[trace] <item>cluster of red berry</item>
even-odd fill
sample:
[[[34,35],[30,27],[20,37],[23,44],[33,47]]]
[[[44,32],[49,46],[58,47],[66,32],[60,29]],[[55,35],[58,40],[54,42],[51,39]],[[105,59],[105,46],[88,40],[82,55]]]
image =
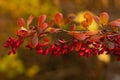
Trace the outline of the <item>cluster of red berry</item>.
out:
[[[46,15],[41,15],[38,19],[38,21],[37,26],[30,26],[31,23],[34,18],[32,14],[27,21],[26,28],[25,25],[25,21],[23,18],[19,18],[17,22],[18,26],[20,27],[17,31],[16,33],[18,37],[19,38],[14,38],[10,37],[6,42],[5,47],[7,48],[11,47],[12,48],[9,52],[9,54],[14,53],[15,55],[17,48],[19,48],[25,38],[29,38],[29,41],[27,45],[25,46],[32,50],[34,48],[37,52],[39,54],[48,55],[46,54],[50,53],[55,56],[58,56],[63,54],[67,54],[72,51],[77,51],[75,52],[79,53],[79,56],[86,56],[88,57],[92,55],[97,55],[105,53],[114,55],[118,57],[119,60],[120,56],[120,35],[119,33],[120,19],[115,20],[108,23],[109,19],[109,15],[105,12],[101,13],[99,17],[91,15],[88,11],[84,15],[85,20],[82,22],[78,24],[74,23],[74,17],[76,16],[69,16],[65,19],[64,19],[62,14],[61,13],[57,13],[54,17],[54,19],[49,22],[45,22],[46,18]],[[48,38],[43,38],[48,36],[48,34],[57,33],[62,33],[60,32],[64,32],[66,33],[70,36],[72,36],[73,37],[69,40],[62,39],[58,39],[56,42],[50,43]],[[94,31],[90,31],[88,28],[92,23],[93,19],[98,25],[99,29]],[[86,30],[81,31],[76,30],[77,25],[82,25]],[[66,25],[71,27],[69,29],[65,29],[61,27]],[[39,39],[44,39],[44,42],[40,42]]]
[[[18,47],[19,49],[20,46],[23,42],[23,40],[21,40],[11,37],[9,37],[8,40],[7,40],[5,45],[3,46],[6,48],[12,47],[10,48],[12,48],[8,53],[8,55],[12,53],[15,54]]]

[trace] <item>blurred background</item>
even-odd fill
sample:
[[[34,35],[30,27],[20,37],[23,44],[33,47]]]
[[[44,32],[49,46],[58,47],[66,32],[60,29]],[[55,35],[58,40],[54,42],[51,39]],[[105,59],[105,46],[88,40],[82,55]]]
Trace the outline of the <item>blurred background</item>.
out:
[[[6,40],[9,36],[15,36],[15,32],[18,28],[16,22],[16,20],[20,17],[26,18],[24,19],[26,20],[32,13],[35,17],[33,24],[36,24],[38,16],[42,14],[47,14],[48,18],[46,19],[48,20],[52,19],[54,14],[57,12],[62,12],[64,16],[65,17],[71,13],[77,15],[76,19],[80,17],[78,16],[83,13],[82,12],[86,11],[90,11],[94,14],[99,15],[99,13],[104,11],[108,12],[112,20],[120,17],[120,0],[0,0],[0,51],[0,80],[120,80],[120,63],[111,56],[107,56],[103,55],[96,57],[98,56],[93,56],[89,58],[83,57],[78,57],[78,55],[74,52],[69,53],[68,55],[64,55],[59,57],[55,57],[50,55],[46,56],[41,55],[37,55],[35,51],[30,51],[23,46],[19,49],[16,55],[11,55],[9,56],[7,55],[8,49],[5,49],[3,46]]]

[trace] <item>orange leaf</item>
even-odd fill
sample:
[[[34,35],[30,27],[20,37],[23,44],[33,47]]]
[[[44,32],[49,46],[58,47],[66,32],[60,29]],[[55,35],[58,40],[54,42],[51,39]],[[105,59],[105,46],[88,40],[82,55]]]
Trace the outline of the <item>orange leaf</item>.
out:
[[[88,12],[87,11],[84,15],[84,17],[86,20],[82,22],[83,27],[87,28],[87,27],[91,25],[92,21],[92,15]]]
[[[111,21],[109,24],[112,26],[118,26],[116,27],[120,26],[120,22],[118,18],[117,20]]]
[[[61,13],[57,13],[54,18],[54,19],[57,25],[58,23],[59,27],[61,27],[63,22],[63,15]]]
[[[24,27],[25,23],[25,20],[23,18],[19,18],[17,21],[17,25],[20,27]]]
[[[32,15],[30,15],[27,21],[27,26],[29,26],[33,20],[34,16]]]
[[[109,17],[108,13],[104,12],[103,11],[100,15],[100,20],[102,25],[107,25],[108,21],[109,21]]]
[[[90,41],[94,42],[92,41],[98,41],[104,36],[95,35],[90,37]]]
[[[93,35],[98,34],[99,31],[97,30],[93,31],[89,31],[84,34],[88,36],[90,35]]]
[[[112,21],[109,23],[111,27],[113,30],[113,31],[118,32],[118,27],[120,27],[120,19],[119,19]]]
[[[47,16],[45,15],[41,15],[40,17],[39,15],[38,21],[38,25],[39,27],[43,24],[46,19]]]
[[[90,36],[86,36],[84,33],[80,32],[74,32],[72,31],[68,33],[70,35],[79,40],[84,40]]]

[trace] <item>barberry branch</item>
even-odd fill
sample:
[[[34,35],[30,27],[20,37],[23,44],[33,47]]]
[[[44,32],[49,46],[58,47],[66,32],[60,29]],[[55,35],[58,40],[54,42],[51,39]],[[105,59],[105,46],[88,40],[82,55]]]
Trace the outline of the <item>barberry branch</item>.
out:
[[[47,15],[43,15],[39,16],[37,26],[30,26],[30,25],[33,20],[33,15],[31,15],[27,21],[27,23],[24,22],[26,21],[22,18],[19,18],[17,22],[19,28],[16,32],[17,38],[9,37],[5,44],[6,49],[7,48],[11,48],[12,49],[8,52],[9,56],[11,53],[15,54],[17,50],[26,38],[29,38],[29,43],[25,46],[30,49],[35,49],[38,54],[42,54],[44,55],[51,54],[55,56],[59,56],[62,55],[67,54],[72,51],[75,51],[80,56],[85,56],[89,57],[92,55],[99,55],[104,53],[113,55],[118,57],[119,60],[120,58],[120,34],[119,29],[120,23],[120,19],[117,19],[109,22],[109,17],[108,13],[105,12],[101,13],[99,17],[91,15],[88,11],[84,15],[85,20],[80,23],[80,25],[84,27],[87,30],[78,30],[76,29],[77,25],[78,24],[74,23],[74,18],[71,16],[67,17],[67,19],[64,19],[62,14],[60,13],[58,13],[55,15],[53,20],[50,20],[50,22],[46,22]],[[62,39],[57,39],[57,41],[51,43],[48,37],[49,34],[63,33],[61,32],[66,32],[63,34],[67,34],[68,36],[72,36],[72,38],[68,40]],[[99,30],[94,30],[92,31],[88,29],[91,24],[92,24],[93,20],[95,21],[99,28],[97,29]],[[69,26],[69,30],[62,28],[64,26]],[[27,24],[27,28],[26,29],[25,24]],[[43,39],[42,43],[41,40],[41,39]]]

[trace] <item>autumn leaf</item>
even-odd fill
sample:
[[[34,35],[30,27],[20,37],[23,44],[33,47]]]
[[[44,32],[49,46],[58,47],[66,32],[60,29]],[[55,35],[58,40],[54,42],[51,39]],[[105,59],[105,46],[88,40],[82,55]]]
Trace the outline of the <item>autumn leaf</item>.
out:
[[[85,35],[90,36],[90,35],[94,35],[98,34],[99,31],[97,30],[93,31],[87,31],[85,34]]]
[[[33,36],[32,35],[30,41],[30,45],[33,49],[34,48],[37,46],[38,42],[38,36],[36,32]]]
[[[17,21],[17,25],[20,27],[24,27],[25,23],[25,20],[23,18],[19,18]]]
[[[34,16],[32,15],[30,15],[27,21],[27,26],[29,26],[33,20],[34,18]]]
[[[40,17],[39,15],[38,22],[38,26],[40,27],[45,21],[47,17],[46,15],[41,15]]]
[[[84,11],[86,12],[81,12],[77,14],[76,18],[74,20],[75,22],[80,23],[81,23],[81,24],[77,26],[77,30],[86,30],[86,28],[84,26],[83,28],[82,22],[85,21],[87,20],[84,18],[85,13],[90,13],[90,14],[92,18],[92,22],[87,28],[90,32],[91,31],[98,30],[98,24],[95,22],[94,17],[95,16],[92,12],[88,11]]]
[[[20,38],[24,38],[28,36],[28,30],[26,28],[22,27],[20,29],[16,31],[17,36]]]
[[[61,27],[63,23],[63,15],[61,13],[57,13],[54,18],[54,19],[57,25],[58,23],[59,27]]]
[[[118,32],[118,28],[120,27],[120,19],[119,19],[112,21],[109,23],[111,27],[113,30],[113,31]]]
[[[39,30],[45,30],[48,26],[48,24],[47,23],[43,23],[39,28],[41,29]]]
[[[107,25],[108,21],[109,21],[109,17],[108,13],[104,12],[103,11],[100,15],[100,21],[102,25]]]
[[[90,36],[86,36],[84,33],[80,32],[76,32],[72,31],[68,33],[70,35],[79,40],[84,40]]]
[[[100,40],[103,36],[95,35],[90,37],[90,41],[93,41],[91,42],[95,41],[95,42]]]
[[[75,15],[74,14],[70,14],[66,19],[64,22],[65,24],[69,24],[70,23],[75,19]]]
[[[85,20],[80,24],[84,25],[82,26],[86,28],[92,24],[92,15],[88,12],[87,11],[84,15],[84,18],[87,20]]]
[[[97,16],[93,16],[94,21],[98,24],[100,23],[100,18]]]
[[[71,31],[75,31],[76,27],[76,25],[74,23],[70,28]]]

